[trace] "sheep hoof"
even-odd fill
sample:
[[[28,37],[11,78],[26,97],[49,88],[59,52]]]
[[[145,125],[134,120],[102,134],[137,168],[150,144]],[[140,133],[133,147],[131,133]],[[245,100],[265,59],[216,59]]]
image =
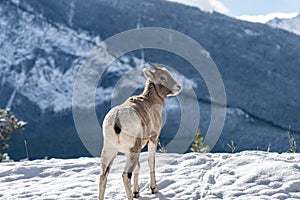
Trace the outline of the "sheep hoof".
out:
[[[133,192],[133,197],[136,198],[140,197],[140,193],[137,191],[135,192]]]
[[[158,188],[156,186],[155,188],[151,188],[152,194],[154,194],[158,192]]]

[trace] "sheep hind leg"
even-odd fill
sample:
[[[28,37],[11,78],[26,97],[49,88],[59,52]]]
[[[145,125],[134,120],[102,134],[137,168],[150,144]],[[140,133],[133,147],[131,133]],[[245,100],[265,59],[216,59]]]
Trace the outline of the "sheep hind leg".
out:
[[[134,198],[138,198],[140,196],[139,191],[140,189],[138,183],[138,178],[139,176],[140,164],[138,160],[135,168],[134,171],[134,181],[133,194]]]
[[[133,170],[135,169],[138,162],[139,157],[139,153],[128,153],[130,154],[126,154],[127,158],[127,162],[122,176],[125,189],[128,200],[133,200],[133,194],[131,188],[131,179]]]
[[[99,181],[99,193],[98,198],[99,200],[103,200],[106,187],[107,179],[108,174],[114,159],[116,156],[118,152],[118,150],[114,148],[106,148],[104,145],[103,151],[102,149],[100,164],[101,171]]]

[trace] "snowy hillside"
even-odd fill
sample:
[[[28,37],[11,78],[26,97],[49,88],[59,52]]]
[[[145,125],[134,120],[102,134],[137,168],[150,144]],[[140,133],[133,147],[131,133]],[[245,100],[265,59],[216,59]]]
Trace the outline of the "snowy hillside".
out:
[[[88,3],[80,0],[53,0],[49,1],[31,0],[8,0],[0,2],[0,27],[5,27],[0,30],[0,107],[10,107],[17,117],[28,122],[24,134],[11,137],[9,155],[16,160],[25,157],[24,139],[27,141],[30,159],[49,157],[72,158],[90,155],[77,134],[71,110],[74,78],[79,68],[84,61],[99,44],[103,40],[123,31],[140,27],[161,27],[176,30],[191,37],[202,45],[217,65],[225,85],[227,101],[227,116],[223,130],[218,142],[212,150],[214,152],[230,151],[226,145],[232,139],[238,146],[238,151],[253,149],[265,149],[270,142],[274,151],[283,152],[289,147],[285,133],[289,127],[296,140],[300,139],[300,126],[299,122],[300,96],[299,68],[300,48],[299,37],[263,24],[250,23],[232,18],[216,12],[204,12],[197,8],[163,0],[150,0],[146,2],[138,0],[92,0]],[[110,100],[116,84],[123,75],[142,63],[141,61],[162,63],[173,68],[184,75],[193,84],[201,112],[199,128],[205,137],[211,117],[211,99],[205,82],[189,63],[174,54],[146,48],[142,54],[140,50],[124,55],[107,72],[100,81],[96,92],[97,116],[100,123],[111,106]],[[174,138],[179,126],[181,115],[175,100],[166,102],[166,123],[162,131],[161,138],[162,143],[167,144]],[[142,85],[144,79],[140,76],[133,78],[129,77],[123,81],[119,91],[128,86],[135,88]],[[109,49],[99,47],[103,54],[98,58],[103,66],[113,53]]]
[[[78,32],[60,24],[50,23],[41,15],[36,15],[31,12],[25,11],[19,7],[19,1],[11,1],[1,6],[0,12],[0,24],[9,27],[9,32],[5,30],[0,31],[0,38],[2,47],[0,51],[0,77],[2,86],[9,83],[14,89],[5,107],[11,107],[14,102],[16,93],[19,93],[33,102],[43,111],[47,109],[57,112],[71,108],[73,84],[78,70],[85,58],[89,56],[96,47],[102,52],[101,64],[106,64],[111,56],[104,48],[98,47],[101,40],[99,36],[92,37],[89,33],[84,31]],[[110,98],[112,89],[99,87],[97,91],[101,91],[101,95],[96,95],[96,102],[99,104]],[[123,68],[129,67],[124,63]],[[116,61],[115,65],[120,64]]]
[[[299,35],[300,35],[300,13],[298,16],[288,19],[284,19],[276,18],[267,22],[267,24],[275,28],[278,28],[283,29],[296,34]]]
[[[141,172],[140,179],[141,197],[137,199],[155,199],[159,200],[172,199],[180,200],[213,199],[300,199],[300,154],[283,154],[249,151],[233,154],[198,154],[192,153],[180,155],[181,154],[157,154],[157,160],[156,164],[157,174],[156,178],[160,192],[154,195],[150,194],[149,185],[149,173],[147,163],[147,153],[141,153]],[[99,168],[99,158],[80,158],[66,160],[56,159],[6,163],[1,163],[0,168],[0,179],[1,189],[0,198],[5,200],[18,199],[97,199]],[[121,178],[122,172],[125,162],[125,156],[119,155],[115,160],[109,175],[106,193],[106,199],[125,199],[125,193]]]

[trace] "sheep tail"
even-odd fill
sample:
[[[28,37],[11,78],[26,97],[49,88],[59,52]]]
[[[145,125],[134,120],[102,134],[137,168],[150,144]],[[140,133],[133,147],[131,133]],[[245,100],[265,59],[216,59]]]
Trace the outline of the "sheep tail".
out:
[[[122,129],[120,128],[122,128],[118,114],[119,111],[117,111],[115,119],[114,128],[116,134],[120,134],[120,133]]]

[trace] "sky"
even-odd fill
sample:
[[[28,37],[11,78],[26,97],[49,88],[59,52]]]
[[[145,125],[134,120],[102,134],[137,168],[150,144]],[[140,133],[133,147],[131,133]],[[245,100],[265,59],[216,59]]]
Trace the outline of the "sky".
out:
[[[215,11],[234,17],[248,21],[264,23],[276,17],[281,18],[289,18],[294,17],[300,13],[300,0],[167,0],[170,1],[178,2],[192,6],[198,7],[202,10],[208,11],[210,12]]]

